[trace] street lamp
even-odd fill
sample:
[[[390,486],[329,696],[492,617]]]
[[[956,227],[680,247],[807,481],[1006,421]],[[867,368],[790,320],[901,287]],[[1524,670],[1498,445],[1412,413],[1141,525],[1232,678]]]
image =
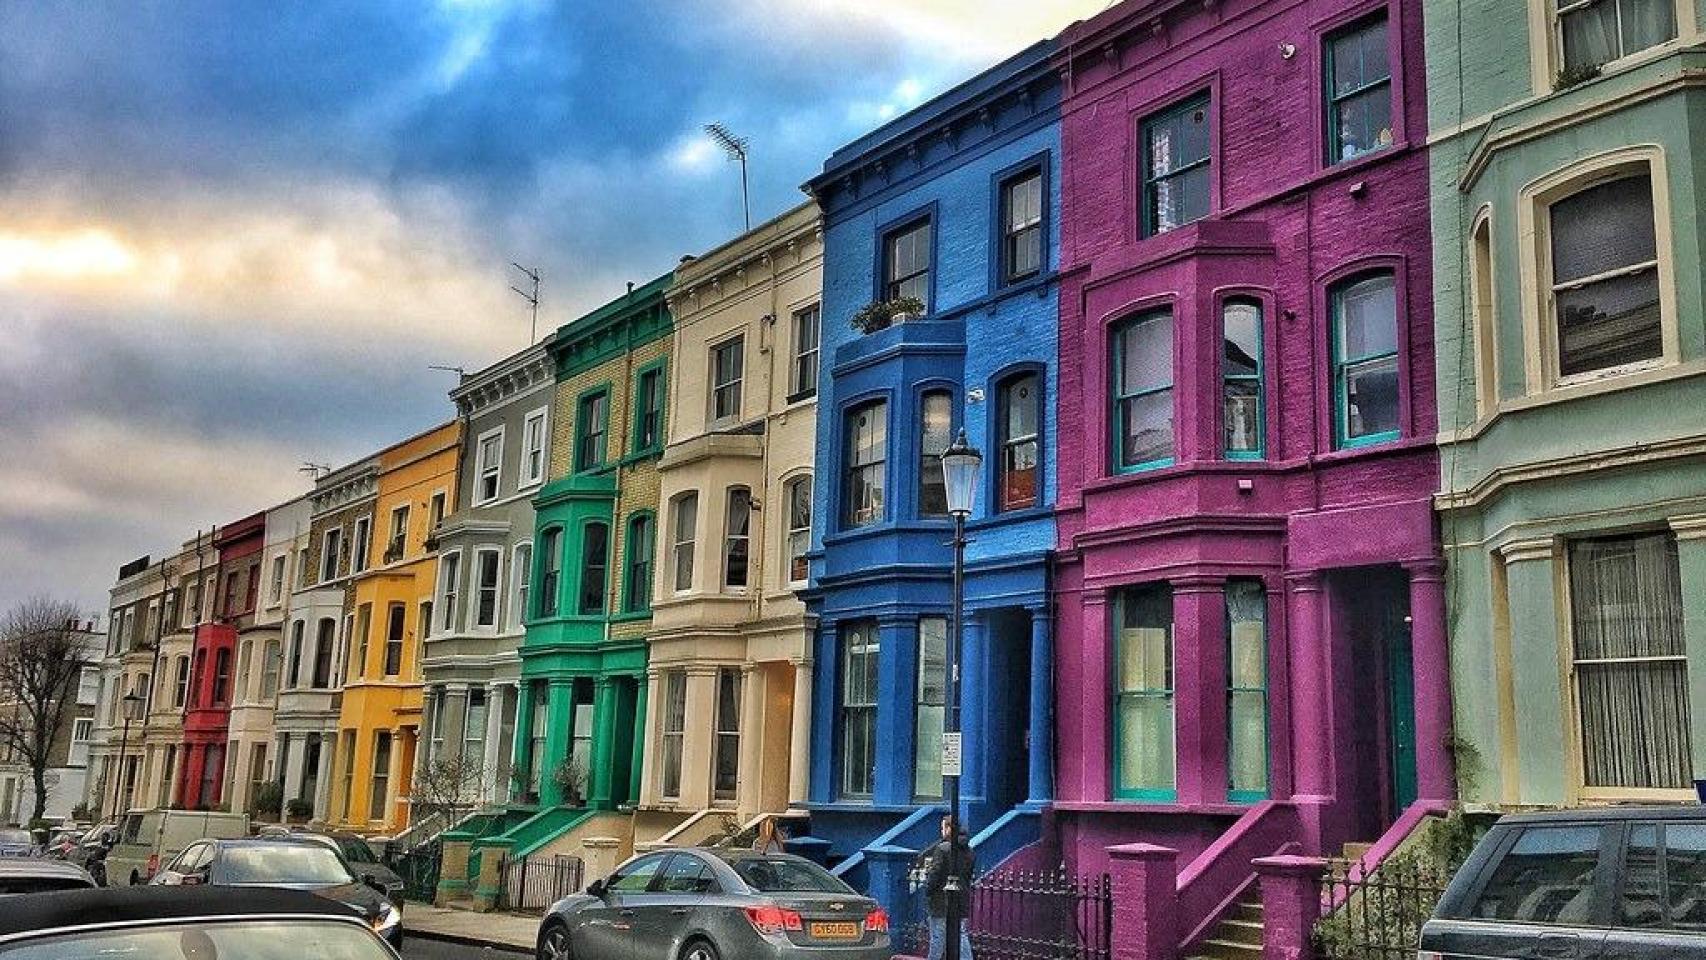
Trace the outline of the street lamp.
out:
[[[125,778],[125,763],[129,729],[132,722],[140,722],[143,718],[147,698],[134,690],[121,698],[121,707],[124,720],[115,778],[113,798],[113,811],[115,816],[124,812],[119,809],[122,786]]]
[[[948,510],[954,521],[954,555],[947,693],[948,709],[943,739],[944,747],[943,769],[948,805],[949,833],[949,872],[945,882],[946,903],[944,956],[949,960],[960,960],[962,918],[960,900],[972,879],[960,875],[957,853],[960,831],[961,712],[960,665],[962,660],[964,555],[966,542],[965,523],[973,508],[982,466],[982,453],[969,445],[963,428],[954,441],[941,455]]]

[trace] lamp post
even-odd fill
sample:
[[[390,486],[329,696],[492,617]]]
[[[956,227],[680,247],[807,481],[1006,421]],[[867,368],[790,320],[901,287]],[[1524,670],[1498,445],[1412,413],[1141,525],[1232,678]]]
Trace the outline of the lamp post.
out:
[[[131,723],[142,719],[146,698],[134,690],[121,698],[121,707],[124,720],[115,778],[113,798],[113,812],[116,817],[123,812],[119,808],[125,775],[126,750],[128,743],[128,735]]]
[[[948,510],[954,521],[952,599],[948,653],[947,712],[944,734],[944,774],[949,820],[949,869],[944,888],[946,902],[944,955],[947,960],[960,960],[961,929],[963,921],[960,899],[971,883],[970,876],[960,876],[960,863],[957,853],[961,828],[960,819],[961,719],[961,671],[963,635],[965,524],[975,501],[982,463],[981,453],[969,445],[963,428],[954,441],[941,455]]]

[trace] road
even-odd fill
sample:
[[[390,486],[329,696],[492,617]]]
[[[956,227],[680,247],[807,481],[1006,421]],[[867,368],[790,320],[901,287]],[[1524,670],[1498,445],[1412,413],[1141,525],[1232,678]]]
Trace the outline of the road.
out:
[[[402,952],[403,960],[528,960],[530,954],[526,952],[513,952],[488,948],[479,948],[419,937],[405,937],[404,948]]]

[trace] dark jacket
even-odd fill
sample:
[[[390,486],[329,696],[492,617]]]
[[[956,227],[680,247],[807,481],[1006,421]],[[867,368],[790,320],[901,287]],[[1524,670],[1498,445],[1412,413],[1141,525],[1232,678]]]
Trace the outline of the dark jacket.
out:
[[[942,918],[947,913],[948,895],[945,889],[949,875],[956,873],[962,878],[962,888],[957,897],[960,918],[969,918],[971,902],[970,880],[975,874],[975,856],[963,833],[951,847],[946,839],[939,841],[920,856],[920,863],[924,874],[923,885],[926,894],[929,916]]]

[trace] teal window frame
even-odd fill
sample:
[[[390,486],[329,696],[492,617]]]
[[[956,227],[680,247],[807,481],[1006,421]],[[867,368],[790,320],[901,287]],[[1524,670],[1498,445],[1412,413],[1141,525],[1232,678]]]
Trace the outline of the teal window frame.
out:
[[[655,575],[655,554],[657,527],[656,514],[651,510],[639,510],[630,514],[624,526],[624,585],[622,609],[625,613],[642,613],[651,609],[651,593]],[[636,551],[636,529],[641,524],[645,524],[644,551]],[[643,573],[637,573],[635,560],[638,556],[643,566]],[[643,577],[644,583],[636,582]]]
[[[1173,591],[1168,583],[1132,585],[1118,590],[1110,609],[1113,619],[1111,624],[1113,664],[1110,674],[1113,715],[1112,763],[1113,769],[1112,789],[1115,799],[1169,803],[1176,802],[1178,770],[1176,681],[1176,626],[1172,611]],[[1168,703],[1168,731],[1172,739],[1173,786],[1169,788],[1149,787],[1124,787],[1123,746],[1127,732],[1122,708],[1128,701],[1160,698]],[[1121,648],[1126,609],[1136,595],[1146,591],[1164,597],[1167,610],[1165,674],[1166,686],[1123,689],[1121,675]]]
[[[534,559],[537,569],[536,588],[530,601],[534,608],[532,615],[538,617],[554,617],[560,614],[562,607],[561,595],[565,531],[561,525],[552,525],[541,530],[537,540],[540,546]],[[557,560],[555,589],[547,589],[546,578],[549,571],[550,559],[554,554]]]
[[[1214,151],[1211,92],[1203,91],[1145,117],[1140,122],[1142,237],[1149,238],[1178,229],[1209,216],[1213,210],[1212,164]],[[1155,128],[1183,114],[1199,109],[1205,112],[1205,122],[1209,128],[1207,135],[1208,146],[1203,157],[1175,167],[1160,175],[1154,175],[1152,132]],[[1186,220],[1162,230],[1157,222],[1158,185],[1165,181],[1182,179],[1191,172],[1206,165],[1210,170],[1203,216]]]
[[[632,388],[633,404],[631,455],[639,455],[660,451],[666,443],[667,417],[667,358],[660,358],[639,367],[635,372]],[[656,375],[655,391],[657,430],[655,439],[649,444],[643,442],[645,417],[647,413],[642,386],[648,376]]]
[[[611,410],[611,385],[607,383],[582,392],[576,399],[575,433],[573,473],[583,473],[596,471],[605,467],[609,459],[609,429]],[[604,400],[597,433],[599,449],[595,451],[596,459],[588,460],[588,446],[595,441],[587,429],[589,404],[600,397]]]
[[[1272,784],[1271,751],[1271,726],[1269,722],[1269,686],[1268,663],[1270,637],[1267,587],[1260,579],[1233,579],[1226,584],[1228,695],[1227,753],[1228,799],[1232,803],[1249,804],[1268,799]],[[1233,735],[1232,718],[1240,696],[1259,702],[1262,722],[1262,789],[1237,789],[1235,751],[1237,743]],[[1242,683],[1236,669],[1236,629],[1239,622],[1260,623],[1260,685]],[[1261,620],[1238,621],[1234,619],[1234,591],[1249,590],[1260,600]]]
[[[1265,442],[1266,438],[1265,341],[1266,309],[1261,297],[1245,294],[1227,296],[1221,303],[1220,314],[1222,339],[1221,372],[1221,442],[1222,452],[1226,459],[1237,461],[1260,461],[1266,458]],[[1255,371],[1250,374],[1232,374],[1227,372],[1225,350],[1227,339],[1226,324],[1228,312],[1232,307],[1249,307],[1254,309],[1256,338]],[[1253,450],[1232,450],[1228,444],[1227,429],[1227,417],[1231,386],[1234,382],[1254,384],[1256,403],[1256,444]]]
[[[608,613],[609,605],[610,562],[612,554],[611,524],[603,519],[593,519],[585,522],[581,527],[579,576],[577,586],[575,610],[579,616],[603,616]],[[592,543],[592,531],[595,527],[603,529],[603,558],[598,567],[602,572],[599,578],[598,602],[596,608],[591,608],[585,603],[590,574],[594,565],[590,563],[589,549]]]
[[[1395,401],[1398,405],[1400,422],[1404,387],[1402,380],[1402,365],[1399,348],[1401,328],[1399,281],[1396,273],[1388,268],[1357,273],[1335,282],[1328,290],[1328,315],[1332,376],[1334,449],[1352,449],[1391,442],[1401,438],[1401,428],[1353,437],[1350,435],[1349,412],[1348,375],[1352,368],[1391,358],[1393,362],[1398,393]],[[1350,357],[1345,355],[1341,332],[1341,312],[1344,294],[1363,284],[1383,277],[1391,284],[1393,292],[1393,350]]]
[[[1175,417],[1172,427],[1173,453],[1165,457],[1129,464],[1124,461],[1123,442],[1125,427],[1124,402],[1162,393],[1173,394],[1176,388],[1177,372],[1175,361],[1177,346],[1177,326],[1170,306],[1141,311],[1121,320],[1112,327],[1110,378],[1111,412],[1111,444],[1112,462],[1116,473],[1125,474],[1166,467],[1176,462],[1178,438],[1176,398],[1172,398]],[[1166,385],[1125,392],[1123,382],[1125,334],[1131,329],[1147,322],[1164,322],[1170,325],[1168,366],[1171,372]]]
[[[1392,62],[1389,54],[1386,73],[1380,78],[1368,81],[1353,89],[1342,93],[1333,92],[1338,65],[1335,45],[1341,40],[1359,34],[1378,24],[1389,44],[1390,20],[1383,9],[1328,33],[1322,40],[1322,92],[1324,105],[1325,165],[1331,167],[1355,161],[1390,148],[1392,143],[1376,145],[1348,157],[1342,155],[1341,131],[1337,121],[1339,104],[1361,98],[1380,88],[1385,87],[1388,105],[1388,120],[1396,141],[1397,119],[1392,96]]]

